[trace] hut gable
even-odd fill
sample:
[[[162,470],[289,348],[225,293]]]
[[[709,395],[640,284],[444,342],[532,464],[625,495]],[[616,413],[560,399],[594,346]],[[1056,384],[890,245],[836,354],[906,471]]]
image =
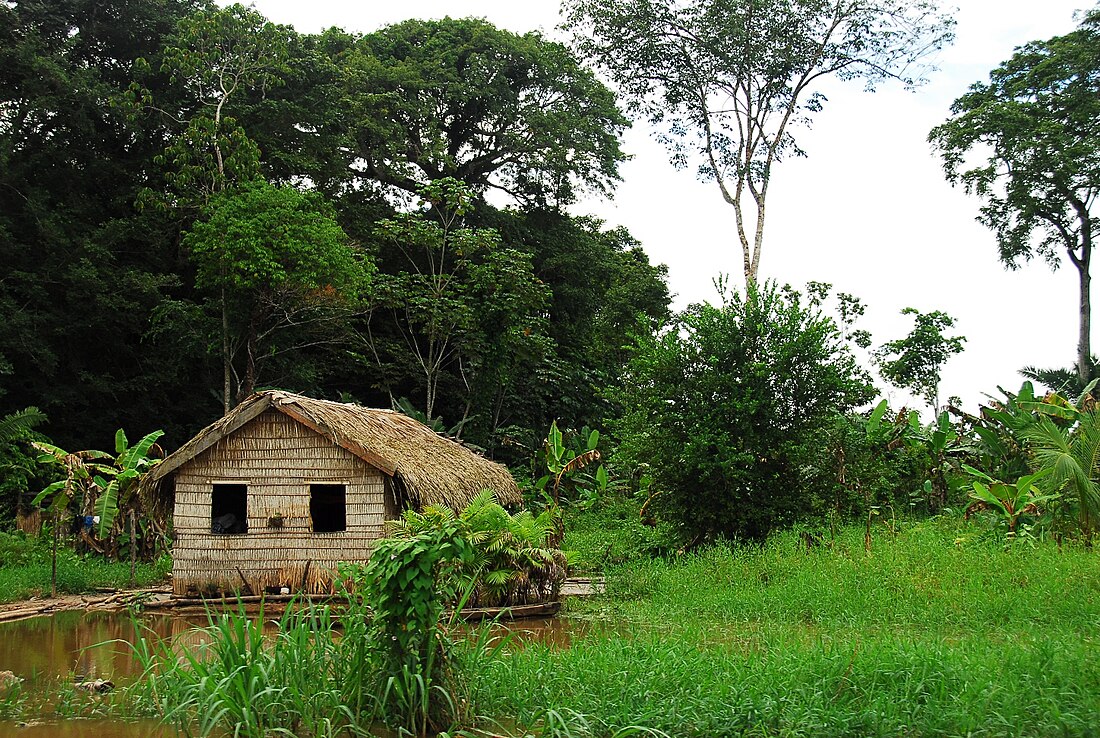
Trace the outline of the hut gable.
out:
[[[483,488],[493,488],[505,502],[518,502],[520,493],[508,471],[400,413],[312,399],[281,392],[263,392],[253,396],[203,431],[157,466],[146,480],[154,493],[173,493],[174,545],[173,587],[176,594],[208,590],[258,592],[285,587],[313,592],[327,591],[338,561],[366,561],[374,542],[383,535],[383,520],[394,517],[402,505],[446,504],[458,509]]]

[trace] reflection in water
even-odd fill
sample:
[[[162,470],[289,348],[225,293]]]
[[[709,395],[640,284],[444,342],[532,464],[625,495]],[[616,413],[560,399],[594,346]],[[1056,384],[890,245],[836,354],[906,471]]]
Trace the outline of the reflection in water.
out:
[[[171,638],[176,649],[195,649],[205,641],[204,634],[194,629],[208,624],[204,616],[184,618],[167,615],[144,615],[136,620],[128,613],[84,612],[59,612],[50,616],[0,624],[0,671],[9,670],[23,679],[22,690],[32,701],[45,702],[73,682],[106,679],[121,687],[131,683],[139,676],[141,668],[128,646],[141,634],[149,638]],[[0,720],[0,738],[11,736],[27,738],[94,736],[98,738],[169,738],[177,733],[150,720],[131,722],[101,719],[64,719],[49,706],[40,723],[26,725]],[[545,618],[501,622],[487,626],[493,638],[511,634],[511,647],[520,647],[528,643],[542,643],[565,649],[588,629],[585,623],[561,618]],[[269,619],[264,632],[275,633],[274,623]],[[94,700],[98,698],[80,694],[81,699]]]
[[[62,721],[28,725],[0,722],[0,736],[18,738],[173,738],[177,735],[174,730],[160,726],[154,719],[128,723],[108,720],[64,720]]]
[[[510,645],[518,647],[531,643],[543,644],[556,648],[569,648],[574,639],[585,635],[589,630],[589,625],[586,621],[572,620],[565,618],[530,618],[521,620],[496,622],[490,626],[492,637],[511,636]]]

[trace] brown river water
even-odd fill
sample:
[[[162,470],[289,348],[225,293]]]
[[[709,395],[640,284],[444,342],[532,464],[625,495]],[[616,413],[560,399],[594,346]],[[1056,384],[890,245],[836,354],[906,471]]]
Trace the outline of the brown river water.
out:
[[[145,615],[136,623],[128,613],[87,612],[73,611],[8,623],[0,623],[0,671],[9,671],[22,678],[22,692],[35,704],[42,703],[38,715],[24,722],[0,719],[0,738],[174,738],[177,732],[152,720],[129,722],[101,717],[86,717],[96,713],[98,697],[71,686],[80,681],[109,680],[119,687],[132,683],[140,674],[140,667],[130,654],[127,645],[135,640],[138,627],[161,638],[173,638],[180,648],[197,646],[202,638],[193,628],[207,624],[205,617],[184,618],[167,615]],[[524,620],[494,626],[500,633],[513,633],[513,643],[544,643],[559,647],[568,647],[574,637],[585,630],[584,624],[562,618]]]

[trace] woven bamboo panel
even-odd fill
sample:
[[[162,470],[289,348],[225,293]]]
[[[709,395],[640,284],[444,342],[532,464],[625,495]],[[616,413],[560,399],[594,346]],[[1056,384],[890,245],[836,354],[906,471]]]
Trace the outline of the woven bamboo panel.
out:
[[[256,594],[273,587],[288,587],[320,594],[331,590],[333,574],[339,561],[366,561],[374,541],[381,537],[386,510],[384,475],[358,457],[283,414],[270,409],[177,469],[175,482],[173,590],[180,596],[190,591],[251,591]],[[211,496],[213,483],[247,484],[247,534],[222,535],[211,533]],[[311,532],[309,489],[311,483],[346,484],[346,531],[330,533]],[[270,523],[277,516],[281,526]]]

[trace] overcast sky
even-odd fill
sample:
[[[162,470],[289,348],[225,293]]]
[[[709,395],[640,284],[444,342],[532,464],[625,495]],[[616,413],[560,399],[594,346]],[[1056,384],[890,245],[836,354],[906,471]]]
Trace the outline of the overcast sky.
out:
[[[1072,31],[1075,11],[1093,5],[1087,0],[964,0],[958,2],[956,42],[941,53],[928,85],[913,93],[888,85],[869,95],[858,82],[830,87],[825,108],[814,120],[813,129],[797,135],[809,157],[784,162],[773,172],[760,277],[800,287],[810,280],[828,282],[863,299],[869,309],[860,326],[872,332],[876,344],[905,335],[912,323],[898,313],[909,305],[922,311],[943,310],[957,319],[957,332],[967,336],[966,352],[947,363],[940,397],[960,396],[970,411],[998,386],[1018,389],[1022,365],[1069,366],[1076,359],[1077,275],[1069,264],[1055,272],[1039,261],[1011,273],[1000,266],[992,233],[974,221],[979,202],[945,183],[940,163],[926,142],[929,129],[946,119],[951,102],[1024,43]],[[643,244],[652,261],[667,263],[676,307],[716,297],[711,280],[723,271],[742,284],[740,249],[735,240],[732,209],[723,202],[716,186],[669,166],[665,150],[652,140],[645,124],[639,122],[627,133],[623,147],[633,158],[621,168],[622,180],[613,201],[589,200],[573,209],[628,228]],[[480,17],[515,32],[538,30],[559,40],[557,0],[411,0],[386,4],[351,0],[258,0],[254,6],[271,20],[311,33],[332,26],[363,33],[407,18]],[[887,392],[894,401],[906,401],[904,393]]]

